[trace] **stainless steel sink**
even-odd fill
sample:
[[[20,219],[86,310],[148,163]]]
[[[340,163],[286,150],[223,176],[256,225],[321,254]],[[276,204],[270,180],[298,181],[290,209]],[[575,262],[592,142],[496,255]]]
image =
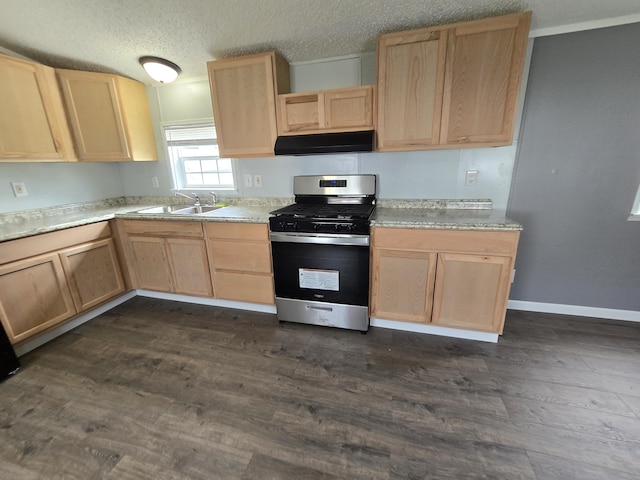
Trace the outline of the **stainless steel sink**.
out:
[[[140,214],[165,214],[188,215],[195,215],[207,213],[224,207],[222,206],[212,206],[214,205],[197,206],[171,205],[167,205],[163,206],[159,206],[142,209],[134,212]]]
[[[174,212],[184,208],[186,208],[182,205],[166,205],[164,206],[159,206],[142,209],[134,212],[134,213],[145,214],[165,214]]]
[[[186,215],[201,214],[207,213],[224,207],[218,206],[208,205],[210,206],[191,206],[177,210],[172,211],[169,213],[176,214],[182,214]]]

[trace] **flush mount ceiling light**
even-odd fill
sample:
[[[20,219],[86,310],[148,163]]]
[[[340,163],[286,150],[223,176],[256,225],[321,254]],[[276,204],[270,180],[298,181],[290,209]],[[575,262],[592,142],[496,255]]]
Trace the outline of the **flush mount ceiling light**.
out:
[[[161,83],[169,83],[174,81],[181,72],[180,67],[172,62],[158,57],[148,56],[144,56],[139,59],[140,63],[151,78]]]

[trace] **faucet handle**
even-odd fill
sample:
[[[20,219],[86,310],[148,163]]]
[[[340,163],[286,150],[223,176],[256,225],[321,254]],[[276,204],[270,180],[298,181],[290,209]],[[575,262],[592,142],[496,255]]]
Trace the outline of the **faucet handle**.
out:
[[[195,193],[192,193],[194,200],[195,200],[194,205],[195,206],[199,206],[200,204],[200,200],[199,195],[194,192]]]

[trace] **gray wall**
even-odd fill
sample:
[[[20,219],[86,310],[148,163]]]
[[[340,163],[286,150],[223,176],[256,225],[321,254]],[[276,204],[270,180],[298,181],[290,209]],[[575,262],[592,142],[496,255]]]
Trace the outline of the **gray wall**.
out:
[[[640,311],[640,222],[627,221],[640,181],[640,35],[640,23],[623,26],[535,39],[517,159],[508,210],[509,216],[525,224],[516,265],[517,273],[510,297],[515,300]]]

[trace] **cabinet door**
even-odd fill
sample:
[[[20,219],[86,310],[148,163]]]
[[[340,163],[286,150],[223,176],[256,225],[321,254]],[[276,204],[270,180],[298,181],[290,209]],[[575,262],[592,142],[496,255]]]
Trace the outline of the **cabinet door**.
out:
[[[325,128],[333,130],[342,131],[373,128],[373,86],[365,86],[355,88],[326,91],[324,94]]]
[[[276,98],[277,93],[289,93],[288,65],[273,52],[207,63],[208,69],[214,116],[218,138],[218,144],[221,157],[251,157],[274,156],[273,148],[277,137]]]
[[[113,161],[132,160],[124,124],[121,108],[119,102],[115,76],[104,74],[67,70],[57,71],[75,140],[79,158],[85,161]]]
[[[278,96],[278,108],[280,116],[278,124],[279,134],[285,134],[299,132],[315,132],[324,128],[325,121],[324,114],[323,94],[319,93],[306,93],[304,94],[291,94]]]
[[[379,36],[378,42],[378,99],[377,146],[378,150],[414,150],[438,144],[440,136],[441,109],[445,67],[446,43],[447,39],[445,30],[437,29],[426,29]]]
[[[70,134],[67,125],[53,70],[48,67],[35,63],[0,55],[0,159],[7,159],[11,161],[46,161],[74,160]]]
[[[510,15],[460,24],[449,30],[445,85],[443,101],[441,143],[451,145],[462,144],[486,146],[511,144],[526,51],[527,38],[531,16],[529,12],[524,14]]]
[[[78,312],[86,310],[112,298],[124,291],[124,285],[112,239],[106,239],[70,248],[59,253],[65,273],[69,282],[71,292],[75,306]]]
[[[0,267],[0,319],[12,343],[17,343],[58,324],[72,316],[76,313],[58,253],[52,253],[14,262]]]
[[[438,257],[432,323],[439,325],[498,333],[502,333],[510,282],[511,257],[440,253]]]
[[[279,116],[278,129],[280,136],[299,132],[317,133],[343,132],[373,129],[373,86],[357,87],[296,94],[278,95],[278,106]]]
[[[376,317],[406,321],[428,323],[431,316],[437,253],[387,250],[374,248],[372,256],[373,275],[372,280],[371,315]]]
[[[273,276],[269,275],[251,274],[227,271],[216,271],[214,274],[216,289],[216,298],[245,302],[265,304],[273,305],[275,302]]]
[[[168,292],[172,292],[172,285],[170,267],[166,253],[164,243],[162,238],[137,236],[129,236],[128,239],[130,258],[135,276],[134,283],[134,287],[144,289]]]
[[[209,266],[205,244],[204,240],[200,239],[167,238],[165,239],[168,256],[170,260],[173,288],[174,293],[211,297],[213,293],[211,282]]]

